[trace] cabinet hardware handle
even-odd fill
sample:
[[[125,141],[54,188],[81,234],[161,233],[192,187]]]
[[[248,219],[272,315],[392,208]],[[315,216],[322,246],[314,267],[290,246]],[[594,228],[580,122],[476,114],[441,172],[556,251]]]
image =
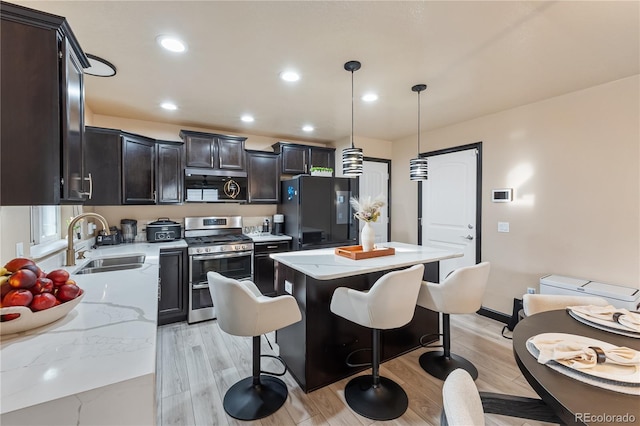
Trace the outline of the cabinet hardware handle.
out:
[[[275,249],[279,247],[276,245],[272,246],[268,246],[265,248],[270,249]]]
[[[92,183],[92,177],[91,173],[88,173],[88,177],[85,177],[82,179],[89,182],[89,191],[87,192],[81,192],[80,195],[84,196],[88,196],[88,199],[92,199],[93,184]]]

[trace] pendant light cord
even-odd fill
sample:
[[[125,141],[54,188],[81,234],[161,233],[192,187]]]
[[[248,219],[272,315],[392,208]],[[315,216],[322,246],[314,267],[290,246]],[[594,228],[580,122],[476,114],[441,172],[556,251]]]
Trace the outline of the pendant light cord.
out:
[[[418,149],[417,156],[420,157],[420,134],[421,130],[420,125],[420,119],[421,115],[420,108],[421,104],[420,99],[421,90],[417,92],[418,98],[418,126],[417,145]]]
[[[351,90],[352,88],[351,107],[351,147],[353,150],[354,146],[354,74],[353,76],[354,72],[355,71],[351,70]]]

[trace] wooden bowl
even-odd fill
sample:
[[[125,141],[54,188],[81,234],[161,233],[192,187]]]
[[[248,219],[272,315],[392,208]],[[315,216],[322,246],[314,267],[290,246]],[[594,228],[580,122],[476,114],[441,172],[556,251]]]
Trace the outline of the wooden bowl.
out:
[[[21,315],[14,319],[0,323],[0,335],[12,334],[30,330],[53,322],[67,315],[74,307],[80,303],[84,296],[84,290],[81,290],[80,295],[72,300],[51,308],[40,311],[34,312],[29,308],[24,306],[15,306],[0,308],[0,315],[16,313]]]

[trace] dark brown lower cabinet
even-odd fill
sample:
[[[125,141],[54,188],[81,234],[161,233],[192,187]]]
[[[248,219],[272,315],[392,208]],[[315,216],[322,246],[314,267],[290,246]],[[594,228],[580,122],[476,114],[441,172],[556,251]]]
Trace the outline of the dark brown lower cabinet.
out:
[[[162,325],[187,320],[188,298],[188,292],[186,262],[187,256],[186,249],[162,249],[160,252],[159,262],[160,268],[159,272],[158,293],[158,325]]]
[[[276,242],[266,242],[254,243],[254,281],[263,295],[275,296],[274,275],[274,262],[269,256],[269,254],[290,251],[290,241],[280,241]]]

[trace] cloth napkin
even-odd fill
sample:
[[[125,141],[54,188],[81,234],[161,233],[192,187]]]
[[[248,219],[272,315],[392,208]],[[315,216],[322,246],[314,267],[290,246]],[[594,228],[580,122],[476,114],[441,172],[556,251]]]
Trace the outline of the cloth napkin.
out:
[[[577,369],[582,369],[593,368],[597,363],[597,355],[595,351],[588,346],[592,346],[579,341],[566,339],[553,338],[549,336],[539,335],[532,338],[531,341],[539,351],[537,361],[542,364],[545,364],[551,360],[555,360],[569,367]],[[634,350],[626,347],[614,347],[607,350],[603,349],[606,358],[605,363],[609,363],[627,366],[640,366],[640,352]]]
[[[588,318],[589,317],[611,322],[611,326],[621,325],[624,327],[616,327],[623,329],[628,329],[632,331],[640,333],[640,314],[632,312],[626,309],[616,308],[614,306],[610,305],[604,307],[591,305],[584,306],[571,306],[569,307],[573,312],[582,314]],[[616,321],[614,314],[619,314]]]

